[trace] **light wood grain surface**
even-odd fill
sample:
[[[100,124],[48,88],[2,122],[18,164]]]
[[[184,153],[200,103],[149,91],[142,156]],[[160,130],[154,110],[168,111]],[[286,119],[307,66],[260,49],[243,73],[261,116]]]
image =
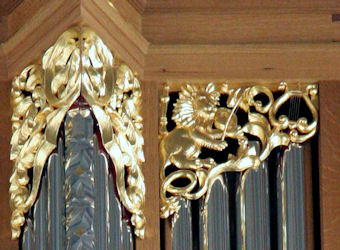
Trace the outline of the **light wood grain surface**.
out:
[[[127,0],[138,12],[143,13],[144,11],[148,0]]]
[[[340,249],[340,82],[325,82],[320,84],[319,88],[320,94],[320,126],[319,145],[320,179],[321,218],[321,234],[322,246],[324,250],[331,250]]]
[[[28,20],[27,23],[10,38],[4,42],[0,44],[0,46],[3,50],[7,61],[7,75],[0,75],[0,80],[11,80],[15,75],[20,73],[22,69],[41,57],[44,53],[66,29],[80,22],[80,6],[78,0],[68,0],[66,5],[64,0],[61,1],[51,1],[44,5],[35,12],[31,19]]]
[[[9,205],[9,178],[12,172],[12,165],[9,159],[10,148],[11,130],[11,122],[10,122],[12,111],[10,105],[10,96],[11,82],[0,82],[0,111],[0,130],[1,128],[0,137],[0,179],[0,221],[0,248],[8,250],[14,249],[18,249],[18,240],[12,241],[11,238],[11,229],[10,225],[11,211]]]
[[[7,20],[7,34],[3,36],[3,37],[0,41],[5,41],[12,36],[29,20],[33,17],[37,10],[44,6],[46,4],[52,0],[31,0],[29,1],[25,0],[27,1],[23,1],[5,17]]]
[[[143,171],[145,179],[146,191],[146,197],[145,212],[147,223],[146,227],[145,240],[137,240],[136,244],[137,248],[135,249],[159,249],[160,245],[160,221],[159,190],[159,169],[158,164],[159,164],[158,141],[158,109],[159,105],[158,94],[158,89],[153,82],[142,82],[143,108],[143,115],[144,125],[143,132],[145,143],[144,151],[145,155],[145,163],[143,167]]]
[[[145,55],[147,52],[149,46],[148,42],[134,26],[127,22],[122,16],[117,9],[111,7],[106,0],[98,0],[94,1],[92,0],[83,2],[81,6],[81,25],[89,27],[96,31],[96,32],[111,49],[116,54],[122,59],[141,76],[143,76]]]
[[[328,14],[269,14],[265,15],[261,14],[239,14],[207,13],[180,13],[175,13],[165,14],[156,12],[156,13],[145,15],[143,19],[143,34],[147,40],[154,44],[231,44],[235,43],[239,44],[260,43],[276,43],[285,42],[289,43],[296,42],[327,42],[340,41],[340,25],[336,22],[332,22],[332,16]]]
[[[265,14],[270,13],[290,13],[294,12],[299,13],[311,12],[322,13],[334,13],[340,9],[340,2],[337,0],[309,0],[287,1],[257,0],[231,0],[227,1],[219,0],[197,0],[193,1],[187,0],[173,0],[169,1],[161,0],[147,0],[147,2],[144,11],[145,13],[152,12],[159,12],[163,13],[176,12],[174,13],[183,12],[190,12],[194,11],[203,12],[224,12],[237,14],[242,13],[261,13]]]
[[[267,44],[225,45],[151,45],[147,54],[144,75],[145,79],[150,80],[168,81],[197,80],[213,81],[231,79],[246,79],[250,80],[259,79],[274,79],[278,80],[289,79],[313,79],[315,80],[340,79],[340,44],[336,43],[309,44]]]

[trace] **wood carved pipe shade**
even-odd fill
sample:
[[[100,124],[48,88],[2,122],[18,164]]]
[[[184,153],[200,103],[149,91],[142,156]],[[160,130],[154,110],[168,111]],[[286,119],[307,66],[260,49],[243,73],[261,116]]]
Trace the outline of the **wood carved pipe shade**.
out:
[[[290,89],[286,83],[282,82],[274,93],[266,86],[256,86],[231,88],[226,84],[216,85],[212,83],[205,86],[186,85],[178,92],[169,93],[170,87],[165,85],[161,98],[160,141],[161,167],[161,217],[170,220],[171,232],[165,230],[165,236],[172,240],[172,249],[306,249],[306,228],[305,207],[306,193],[311,192],[311,187],[305,189],[305,171],[311,172],[311,165],[305,169],[306,162],[304,150],[308,150],[309,146],[306,142],[316,134],[318,120],[317,85],[305,85],[297,89]]]
[[[13,110],[12,120],[13,128],[11,158],[14,164],[10,190],[12,214],[12,232],[13,238],[21,237],[23,249],[105,249],[110,248],[133,249],[133,239],[132,230],[140,238],[144,238],[145,217],[143,213],[145,189],[141,165],[144,161],[142,129],[142,119],[140,115],[141,94],[139,82],[129,67],[114,56],[99,37],[88,28],[79,29],[75,28],[65,31],[53,46],[46,51],[41,64],[30,65],[18,76],[14,79],[11,95]]]

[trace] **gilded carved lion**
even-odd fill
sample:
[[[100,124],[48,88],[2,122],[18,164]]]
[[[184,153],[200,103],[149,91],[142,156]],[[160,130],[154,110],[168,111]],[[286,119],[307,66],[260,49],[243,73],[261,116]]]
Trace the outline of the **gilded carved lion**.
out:
[[[216,165],[215,161],[211,158],[202,159],[198,158],[202,147],[205,147],[217,151],[221,151],[227,147],[226,141],[222,140],[224,130],[218,128],[214,128],[213,125],[217,114],[220,94],[215,88],[214,84],[210,83],[206,88],[200,88],[190,85],[183,87],[178,99],[174,105],[174,109],[172,119],[176,122],[176,126],[172,131],[168,132],[165,127],[167,123],[163,122],[160,145],[161,163],[162,168],[161,177],[162,181],[166,178],[165,174],[165,170],[168,166],[173,165],[177,167],[179,171],[184,170],[204,171],[204,169],[208,169]],[[165,203],[162,212],[165,218],[170,211],[170,214],[174,212],[175,208],[169,208]],[[161,191],[161,195],[165,195],[166,192]],[[162,117],[163,121],[167,117]]]

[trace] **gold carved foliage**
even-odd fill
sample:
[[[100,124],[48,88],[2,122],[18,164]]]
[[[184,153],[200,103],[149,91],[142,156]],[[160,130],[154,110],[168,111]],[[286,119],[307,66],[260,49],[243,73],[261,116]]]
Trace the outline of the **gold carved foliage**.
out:
[[[242,172],[251,169],[257,169],[262,161],[266,159],[274,148],[278,146],[286,146],[290,143],[301,143],[312,137],[316,133],[318,119],[317,104],[317,87],[313,85],[308,85],[305,90],[289,90],[285,82],[279,84],[278,90],[281,95],[275,99],[271,90],[264,86],[256,86],[232,89],[226,83],[218,87],[211,82],[205,87],[190,85],[183,86],[179,93],[179,97],[174,105],[172,120],[177,124],[173,130],[167,132],[167,112],[169,100],[169,86],[164,86],[161,102],[160,137],[161,171],[161,188],[160,192],[161,200],[161,217],[166,218],[178,211],[180,207],[178,202],[180,197],[192,200],[198,199],[204,195],[208,196],[212,185],[221,173],[232,171]],[[286,114],[279,114],[280,108],[291,98],[298,98],[303,99],[311,114],[311,122],[304,117],[290,120]],[[237,155],[227,154],[225,162],[217,164],[212,158],[201,159],[199,156],[203,147],[217,151],[221,151],[228,147],[225,138],[231,138],[238,141]],[[262,147],[258,155],[254,147],[249,147],[247,135],[257,137]],[[246,124],[240,125],[236,112],[238,108],[245,112],[248,117]],[[184,187],[175,184],[177,179],[186,179],[188,184]],[[220,95],[227,96],[226,103],[221,103]],[[262,101],[256,97],[260,95],[265,96],[268,101]],[[166,171],[169,166],[175,166],[176,170],[170,172]]]
[[[77,98],[82,95],[90,106],[99,124],[103,144],[115,166],[116,176],[116,184],[120,199],[128,211],[132,213],[131,222],[135,228],[135,235],[144,238],[145,219],[143,212],[145,193],[144,179],[141,169],[141,165],[144,161],[142,129],[142,119],[140,115],[141,103],[141,92],[138,80],[128,66],[113,56],[109,49],[97,35],[89,29],[85,29],[80,32],[74,28],[63,33],[54,45],[47,50],[42,59],[42,63],[29,66],[23,70],[21,74],[14,79],[11,94],[11,101],[13,108],[12,122],[11,159],[14,163],[13,173],[10,179],[10,204],[12,211],[11,225],[13,238],[19,238],[20,230],[25,221],[24,215],[32,206],[36,200],[39,188],[42,173],[47,159],[56,147],[59,128],[64,119],[66,113]],[[33,168],[32,188],[29,190],[27,186],[29,182],[28,170]]]

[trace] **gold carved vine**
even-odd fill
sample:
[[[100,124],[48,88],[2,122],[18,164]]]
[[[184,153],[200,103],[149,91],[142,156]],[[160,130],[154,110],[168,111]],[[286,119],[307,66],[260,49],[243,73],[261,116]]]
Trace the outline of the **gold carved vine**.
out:
[[[10,204],[12,211],[11,225],[13,238],[18,238],[20,234],[20,228],[25,222],[25,213],[32,207],[37,197],[41,178],[45,163],[49,156],[56,147],[59,128],[64,119],[66,113],[79,96],[83,96],[90,106],[99,124],[103,144],[115,167],[116,175],[116,185],[120,199],[127,210],[132,213],[131,222],[135,228],[135,234],[141,238],[144,237],[145,218],[143,212],[145,193],[144,178],[140,166],[144,162],[142,128],[142,119],[140,115],[141,101],[141,92],[138,80],[128,66],[114,57],[108,48],[94,32],[85,28],[81,32],[76,29],[70,29],[63,33],[54,45],[47,50],[42,59],[42,63],[32,65],[24,69],[21,74],[14,79],[11,94],[11,101],[13,108],[11,150],[10,158],[14,163],[13,171],[10,181]],[[33,167],[32,189],[28,190],[29,177],[27,171]]]
[[[317,86],[309,85],[303,90],[289,90],[286,82],[279,83],[278,92],[282,94],[276,100],[271,90],[264,86],[255,86],[232,89],[225,83],[218,88],[212,82],[205,87],[190,85],[183,86],[179,93],[179,97],[174,105],[172,119],[176,124],[175,129],[167,131],[167,115],[169,99],[169,86],[164,87],[161,100],[160,139],[161,169],[161,188],[160,192],[161,202],[161,217],[166,218],[176,213],[180,208],[179,201],[180,197],[192,200],[200,199],[203,195],[208,195],[214,182],[222,173],[232,171],[242,172],[251,169],[257,169],[275,147],[286,146],[290,143],[301,143],[309,139],[316,133],[318,119]],[[303,99],[311,114],[311,120],[303,117],[293,120],[289,119],[287,115],[283,114],[279,115],[279,109],[291,98]],[[212,158],[201,159],[199,156],[203,147],[222,152],[228,146],[225,138],[231,138],[238,141],[238,149],[236,155],[228,154],[225,162],[217,164]],[[247,135],[255,136],[260,141],[261,149],[257,155],[255,148],[249,146]],[[236,112],[238,108],[246,112],[248,119],[246,124],[240,126]],[[188,184],[184,186],[176,185],[177,179],[186,179]],[[224,106],[220,105],[220,95],[227,95],[227,100]],[[256,98],[260,95],[266,95],[266,102]],[[170,172],[165,170],[174,165],[176,169]]]

